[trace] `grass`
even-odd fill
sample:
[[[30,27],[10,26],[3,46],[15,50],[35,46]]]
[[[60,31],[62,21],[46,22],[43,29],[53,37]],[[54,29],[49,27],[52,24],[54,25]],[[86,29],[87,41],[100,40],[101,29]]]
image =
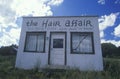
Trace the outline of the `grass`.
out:
[[[0,56],[0,79],[120,79],[120,59],[111,59],[105,58],[104,61],[104,71],[99,72],[95,71],[80,71],[76,69],[77,70],[59,70],[45,69],[45,70],[41,72],[34,70],[36,69],[31,70],[27,70],[17,69],[14,67],[15,63],[15,56]]]

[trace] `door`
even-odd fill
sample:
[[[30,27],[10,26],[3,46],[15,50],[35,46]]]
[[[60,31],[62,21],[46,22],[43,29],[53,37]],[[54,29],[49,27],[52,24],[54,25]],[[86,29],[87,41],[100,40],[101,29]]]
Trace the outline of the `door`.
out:
[[[50,64],[53,65],[65,65],[65,33],[53,33],[51,34],[51,38],[50,51]]]

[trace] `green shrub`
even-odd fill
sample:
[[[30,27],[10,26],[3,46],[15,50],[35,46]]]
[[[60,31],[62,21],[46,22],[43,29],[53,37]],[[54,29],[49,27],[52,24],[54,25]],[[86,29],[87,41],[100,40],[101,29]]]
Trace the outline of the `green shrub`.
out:
[[[77,69],[62,70],[60,69],[51,69],[47,68],[44,70],[40,72],[38,71],[35,70],[37,69],[29,70],[17,69],[14,67],[15,63],[15,56],[0,56],[0,79],[120,79],[120,74],[119,76],[120,70],[120,60],[116,59],[118,60],[114,59],[104,59],[104,71],[80,71]]]
[[[117,58],[117,60],[113,59],[107,59],[105,60],[104,61],[104,70],[109,72],[112,77],[119,77],[120,73],[120,62]]]

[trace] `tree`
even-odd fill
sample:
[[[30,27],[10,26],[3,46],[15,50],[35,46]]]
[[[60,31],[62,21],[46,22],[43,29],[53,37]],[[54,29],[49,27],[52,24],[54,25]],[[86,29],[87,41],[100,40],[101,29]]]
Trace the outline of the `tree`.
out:
[[[18,46],[16,45],[12,45],[10,46],[2,46],[0,49],[0,55],[8,56],[9,55],[16,55]]]
[[[120,45],[117,49],[117,51],[116,55],[119,56],[120,56]]]
[[[116,55],[117,51],[117,47],[114,45],[110,43],[102,43],[102,53],[103,57],[112,57]]]

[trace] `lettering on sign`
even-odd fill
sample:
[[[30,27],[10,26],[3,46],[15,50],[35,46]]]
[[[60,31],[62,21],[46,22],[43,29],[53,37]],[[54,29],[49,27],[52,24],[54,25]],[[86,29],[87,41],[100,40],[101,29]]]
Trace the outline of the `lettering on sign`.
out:
[[[38,19],[38,21],[30,20],[29,19],[26,23],[26,26],[33,26],[31,27],[36,26],[38,26],[44,28],[59,28],[57,27],[61,28],[65,27],[66,28],[72,28],[73,30],[74,27],[79,28],[85,28],[86,30],[90,28],[93,28],[93,24],[92,24],[91,20],[87,19],[77,20],[79,19],[75,20],[67,20],[63,21],[57,20],[53,21],[48,19],[44,20],[40,20],[40,23]]]
[[[31,21],[27,21],[26,24],[28,26],[37,26],[38,24],[38,22],[34,22],[33,20],[29,20]]]
[[[53,21],[45,20],[42,22],[42,26],[45,27],[54,26],[52,27],[56,26],[60,26],[58,27],[62,26],[60,25],[60,21]]]
[[[89,20],[71,20],[73,21],[68,20],[65,22],[65,26],[71,27],[76,26],[92,26],[91,21]]]

